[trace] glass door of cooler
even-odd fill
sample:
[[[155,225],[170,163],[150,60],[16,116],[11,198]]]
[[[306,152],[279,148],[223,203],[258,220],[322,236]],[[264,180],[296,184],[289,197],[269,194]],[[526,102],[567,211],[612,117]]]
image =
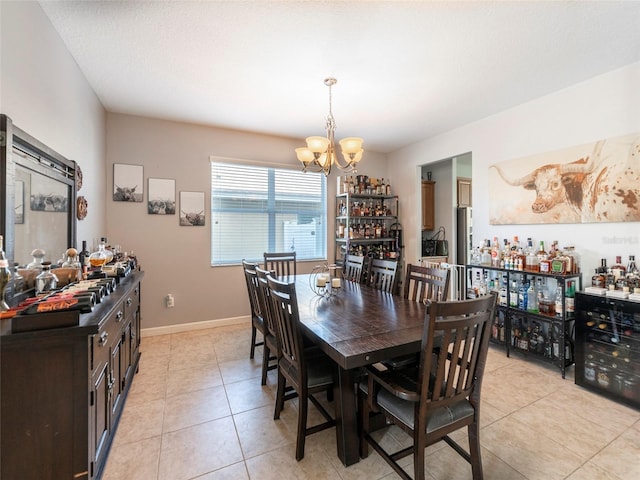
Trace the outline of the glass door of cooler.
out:
[[[575,383],[613,399],[640,408],[640,303],[631,301],[619,300],[593,295],[578,293],[576,297],[576,358]]]

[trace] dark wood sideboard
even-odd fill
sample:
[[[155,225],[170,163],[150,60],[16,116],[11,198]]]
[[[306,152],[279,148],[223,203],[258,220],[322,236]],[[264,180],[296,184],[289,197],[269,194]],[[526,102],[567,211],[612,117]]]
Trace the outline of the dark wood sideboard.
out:
[[[10,322],[16,319],[2,320],[2,333],[0,340],[0,478],[26,480],[97,479],[101,477],[107,454],[140,358],[140,300],[142,272],[135,272],[120,281],[118,287],[89,313],[81,314],[78,326],[13,333]]]

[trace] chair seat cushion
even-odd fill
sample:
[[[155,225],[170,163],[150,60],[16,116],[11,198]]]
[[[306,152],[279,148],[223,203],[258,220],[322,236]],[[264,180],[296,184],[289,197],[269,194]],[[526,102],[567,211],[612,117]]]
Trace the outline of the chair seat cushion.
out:
[[[451,405],[439,408],[435,410],[428,416],[426,430],[428,434],[442,427],[460,420],[474,415],[474,407],[465,399]],[[414,409],[416,404],[399,398],[382,388],[377,396],[377,404],[382,408],[398,418],[412,428],[414,428]]]

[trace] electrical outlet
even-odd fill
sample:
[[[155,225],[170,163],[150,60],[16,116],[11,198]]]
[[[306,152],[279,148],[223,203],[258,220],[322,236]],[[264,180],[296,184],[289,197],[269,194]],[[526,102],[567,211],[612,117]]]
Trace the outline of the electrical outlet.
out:
[[[165,298],[166,306],[167,308],[171,308],[174,307],[175,303],[175,300],[173,295],[171,294],[167,294],[167,295]]]

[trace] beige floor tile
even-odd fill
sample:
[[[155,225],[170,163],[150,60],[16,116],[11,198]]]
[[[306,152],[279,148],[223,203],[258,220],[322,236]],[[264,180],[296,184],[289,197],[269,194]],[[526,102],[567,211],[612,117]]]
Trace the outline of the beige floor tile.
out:
[[[591,461],[583,465],[570,475],[566,480],[621,480],[619,477],[605,469],[600,467]]]
[[[163,433],[165,433],[206,422],[231,415],[229,405],[224,387],[219,386],[207,389],[184,393],[167,398],[165,404],[163,427]]]
[[[128,409],[126,403],[119,423],[114,440],[114,444],[121,445],[139,441],[148,438],[160,436],[162,432],[162,422],[165,403],[164,399],[161,399],[138,405],[131,405]]]
[[[242,454],[231,416],[172,432],[163,434],[158,479],[163,480],[187,480],[242,461]]]
[[[224,385],[239,381],[250,379],[256,379],[256,385],[260,388],[261,364],[261,359],[248,360],[248,354],[246,358],[221,362],[220,361],[219,366]]]
[[[275,407],[276,389],[276,384],[260,386],[260,378],[252,378],[250,379],[236,382],[226,385],[226,391],[231,411],[234,414],[261,407],[268,406],[272,408]]]
[[[593,463],[605,470],[616,475],[622,480],[637,480],[640,476],[640,431],[630,428],[619,437],[612,442],[593,458]]]
[[[102,478],[104,480],[156,479],[158,474],[158,467],[160,456],[161,437],[157,436],[124,445],[113,445],[108,458]]]
[[[188,368],[170,370],[167,375],[167,381],[166,396],[168,397],[183,393],[196,391],[222,385],[222,377],[217,362],[215,363],[200,365],[194,365]]]
[[[554,441],[545,434],[543,428],[534,431],[530,426],[518,421],[511,415],[482,429],[481,445],[530,480],[545,480],[562,479],[571,473],[583,463],[582,459],[562,444]]]
[[[165,398],[167,389],[167,373],[145,373],[141,372],[133,376],[133,381],[126,401],[129,406],[142,404],[157,400],[162,400]]]
[[[323,450],[318,445],[310,444],[305,446],[305,457],[298,463],[295,458],[295,453],[290,446],[283,446],[246,460],[247,467],[251,479],[270,480],[338,480],[342,478],[333,467]]]
[[[545,425],[544,431],[545,435],[566,447],[581,457],[585,462],[618,436],[619,432],[615,428],[603,426],[588,419],[582,418],[575,410],[574,405],[556,402],[553,398],[547,397],[527,406],[513,414],[514,418],[528,425],[532,430],[538,429],[540,425]]]
[[[453,449],[446,445],[446,448],[429,455],[425,459],[425,469],[437,480],[472,480],[472,474],[471,465],[458,455]],[[515,470],[508,464],[486,449],[482,449],[481,453],[482,457],[483,473],[486,480],[527,480],[524,476]],[[413,472],[412,466],[408,471]]]
[[[245,462],[240,462],[235,464],[228,466],[198,477],[197,480],[248,480],[250,479]]]
[[[190,349],[180,349],[171,351],[169,361],[169,370],[181,370],[195,366],[204,365],[217,364],[217,359],[214,349],[209,345],[204,345],[200,346],[195,346]]]
[[[236,414],[233,417],[245,460],[279,448],[285,446],[289,446],[290,455],[295,456],[295,451],[297,411],[292,408],[284,409],[279,420],[273,420],[273,409],[270,405]]]

